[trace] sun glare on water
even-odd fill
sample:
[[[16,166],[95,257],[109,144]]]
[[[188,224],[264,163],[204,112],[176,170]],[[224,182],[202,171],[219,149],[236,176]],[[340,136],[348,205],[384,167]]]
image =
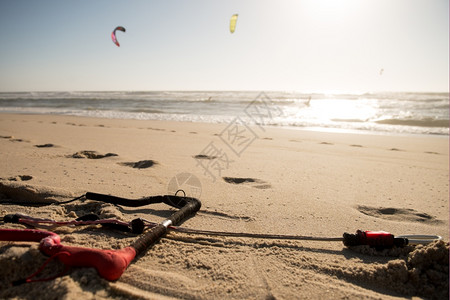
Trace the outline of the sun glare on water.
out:
[[[375,117],[376,113],[376,108],[371,105],[367,105],[367,103],[362,103],[362,101],[365,102],[365,100],[358,100],[336,99],[323,99],[325,100],[311,101],[310,107],[312,113],[316,118],[325,122],[330,120],[333,121],[366,121]]]

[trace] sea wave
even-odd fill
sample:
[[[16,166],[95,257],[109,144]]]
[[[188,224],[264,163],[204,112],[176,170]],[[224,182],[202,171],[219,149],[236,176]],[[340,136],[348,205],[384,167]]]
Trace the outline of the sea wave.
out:
[[[439,119],[426,118],[422,119],[387,119],[375,121],[375,122],[379,124],[396,125],[410,126],[429,127],[436,127],[449,128],[449,126],[450,120],[446,119]]]
[[[264,93],[252,91],[86,91],[63,91],[61,92],[28,92],[0,93],[0,112],[40,114],[60,114],[93,117],[150,120],[163,120],[216,123],[226,123],[237,117],[244,119],[247,124],[253,124],[254,120],[246,114],[247,108],[259,106],[259,113],[283,112],[268,119],[264,125],[301,128],[319,128],[351,130],[362,130],[374,132],[388,132],[435,134],[449,134],[449,93],[343,93],[339,94],[284,92],[277,91]],[[275,108],[272,112],[263,110]]]

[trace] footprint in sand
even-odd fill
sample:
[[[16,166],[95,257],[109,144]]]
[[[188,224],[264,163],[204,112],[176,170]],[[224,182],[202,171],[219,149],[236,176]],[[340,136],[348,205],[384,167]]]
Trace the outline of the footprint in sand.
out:
[[[251,178],[228,177],[223,177],[224,181],[231,184],[240,184],[249,185],[252,187],[260,189],[266,189],[271,188],[271,185],[264,181],[259,179]]]
[[[430,154],[438,155],[441,153],[431,151],[427,151],[423,153]]]
[[[10,138],[12,139],[8,139],[12,142],[28,142],[30,141],[18,138]]]
[[[48,148],[53,147],[56,145],[49,143],[46,144],[34,145],[35,147],[42,148]]]
[[[201,154],[193,156],[195,159],[201,159],[212,160],[218,158],[215,156],[211,156]]]
[[[10,177],[5,180],[12,181],[28,181],[34,178],[30,175],[17,175],[19,176],[11,177]],[[1,177],[0,179],[2,179]]]
[[[157,128],[148,127],[147,129],[157,131],[165,131],[165,129]]]
[[[434,217],[426,213],[422,213],[417,211],[413,209],[399,208],[394,208],[362,206],[355,207],[362,213],[369,216],[390,220],[400,221],[415,222],[420,222],[429,224],[432,223],[439,223],[440,221]]]
[[[153,166],[158,163],[152,160],[141,160],[143,161],[133,162],[127,162],[119,163],[120,165],[127,166],[134,168],[141,169],[148,168]]]
[[[68,157],[77,158],[82,158],[95,159],[99,159],[112,156],[118,156],[117,154],[113,153],[100,154],[99,152],[95,151],[90,151],[84,150],[86,151],[81,151],[77,152],[70,156]]]

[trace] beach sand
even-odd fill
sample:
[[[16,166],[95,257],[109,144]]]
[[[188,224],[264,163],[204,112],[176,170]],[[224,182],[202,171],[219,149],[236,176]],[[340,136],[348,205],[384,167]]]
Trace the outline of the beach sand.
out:
[[[138,217],[160,222],[176,210],[158,204],[137,208],[121,207],[93,201],[80,201],[62,205],[35,206],[34,202],[65,201],[88,192],[104,193],[129,198],[171,194],[178,188],[202,201],[201,211],[181,225],[192,229],[331,237],[341,237],[344,232],[355,233],[357,229],[389,231],[393,234],[429,234],[442,236],[444,241],[427,246],[411,246],[404,249],[378,252],[367,247],[346,248],[341,242],[297,241],[220,237],[171,232],[130,265],[119,280],[112,282],[105,281],[91,268],[71,268],[68,273],[53,280],[12,286],[10,282],[32,275],[48,258],[39,252],[37,242],[0,242],[0,298],[33,298],[98,299],[107,298],[170,299],[327,299],[352,298],[385,299],[414,296],[427,298],[448,299],[449,183],[449,136],[380,135],[322,132],[226,124],[184,123],[178,122],[99,119],[67,116],[2,114],[0,118],[0,215],[21,213],[36,217],[67,221],[94,211],[102,217],[130,221]],[[59,234],[64,245],[106,249],[118,249],[127,246],[136,239],[135,235],[91,226],[73,228],[63,227],[51,229]],[[37,277],[48,278],[64,270],[64,266],[54,258]],[[26,228],[21,225],[5,223],[0,228]]]

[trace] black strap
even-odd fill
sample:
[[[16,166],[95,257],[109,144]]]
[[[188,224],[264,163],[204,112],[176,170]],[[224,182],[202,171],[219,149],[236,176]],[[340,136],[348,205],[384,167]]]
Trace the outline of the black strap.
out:
[[[176,208],[180,208],[184,207],[187,203],[198,199],[187,197],[183,197],[172,195],[163,195],[153,196],[137,199],[130,199],[114,196],[96,193],[88,192],[85,195],[86,199],[104,202],[107,203],[125,206],[130,207],[138,207],[156,203],[164,203],[168,205]]]

